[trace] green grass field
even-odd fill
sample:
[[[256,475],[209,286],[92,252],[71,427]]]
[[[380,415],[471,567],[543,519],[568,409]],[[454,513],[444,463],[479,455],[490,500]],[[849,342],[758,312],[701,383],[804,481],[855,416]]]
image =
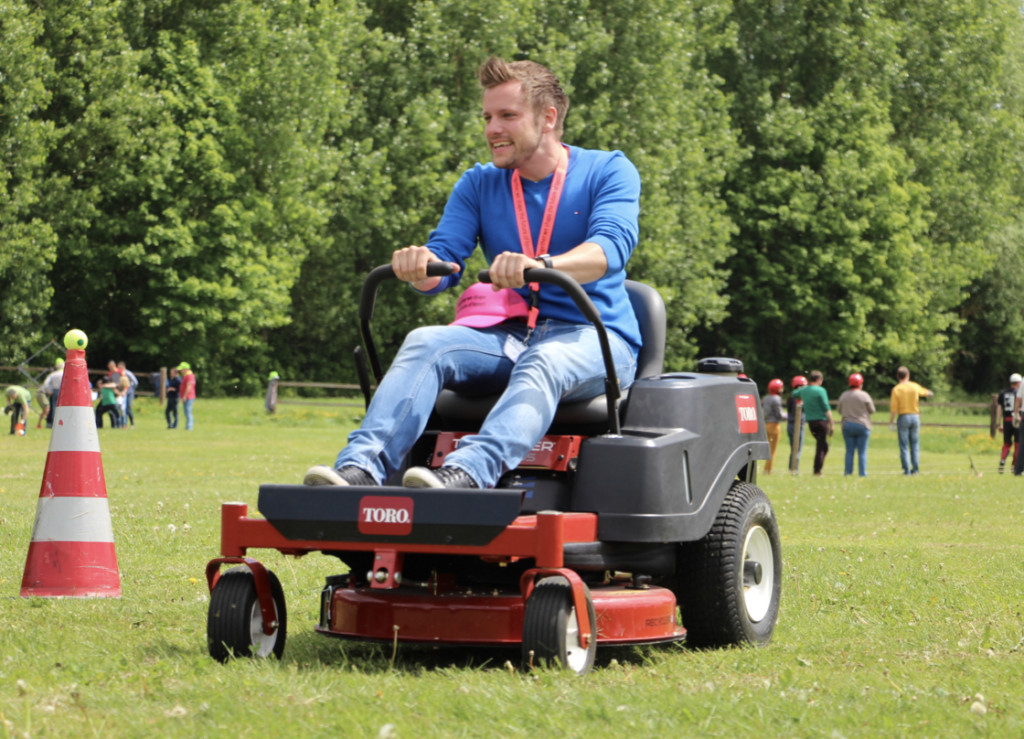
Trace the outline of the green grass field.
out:
[[[323,577],[337,572],[336,560],[316,554],[297,560],[266,551],[251,552],[279,574],[288,599],[290,631],[283,661],[215,663],[207,656],[205,562],[218,554],[220,502],[239,499],[255,507],[259,482],[297,482],[310,464],[332,462],[360,410],[289,406],[268,419],[259,400],[198,400],[194,432],[168,431],[155,401],[139,402],[136,430],[100,432],[124,596],[117,600],[22,600],[19,591],[50,434],[32,427],[26,439],[3,435],[0,492],[0,737],[266,736],[285,737],[615,737],[624,736],[903,737],[1024,736],[1024,621],[1022,615],[1024,481],[995,473],[1000,443],[978,429],[924,429],[922,475],[909,479],[899,474],[895,435],[881,423],[872,438],[868,479],[842,477],[842,441],[837,435],[823,478],[778,474],[759,480],[774,503],[783,538],[784,573],[781,621],[768,647],[695,652],[683,646],[599,651],[596,670],[583,679],[544,669],[527,675],[503,665],[517,653],[434,650],[400,647],[393,665],[391,649],[327,639],[312,633]]]

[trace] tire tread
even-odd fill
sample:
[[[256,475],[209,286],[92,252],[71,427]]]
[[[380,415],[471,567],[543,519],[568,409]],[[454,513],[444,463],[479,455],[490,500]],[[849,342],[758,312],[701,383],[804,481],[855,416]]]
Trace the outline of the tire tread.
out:
[[[762,490],[753,484],[737,481],[730,490],[722,504],[710,531],[702,540],[680,545],[677,586],[688,643],[697,647],[720,647],[748,642],[762,644],[770,640],[777,614],[777,599],[770,616],[771,622],[766,634],[752,636],[744,626],[747,622],[741,590],[735,587],[737,568],[743,565],[736,560],[742,555],[743,539],[746,534],[745,522],[755,507],[765,506],[772,521],[774,517],[767,497]],[[781,571],[776,568],[776,587],[780,585]]]
[[[573,609],[572,587],[557,577],[538,582],[526,605],[523,628],[522,659],[523,670],[528,670],[546,663],[569,669],[563,658],[566,648],[564,641],[565,633],[565,620]],[[594,662],[597,640],[595,611],[588,591],[588,609],[591,622],[592,635],[586,664],[581,674],[588,672]],[[531,665],[530,649],[534,652]]]
[[[232,658],[252,656],[249,626],[251,610],[257,598],[254,578],[248,567],[242,565],[223,572],[212,593],[208,613],[207,636],[209,652],[214,659],[223,663]],[[283,652],[287,629],[287,616],[283,590],[275,574],[268,570],[268,576],[277,611],[279,626],[273,653],[279,659]]]

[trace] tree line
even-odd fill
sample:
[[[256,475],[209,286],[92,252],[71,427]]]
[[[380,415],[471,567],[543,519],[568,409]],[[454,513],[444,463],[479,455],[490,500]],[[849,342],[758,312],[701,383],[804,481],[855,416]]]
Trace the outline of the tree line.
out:
[[[490,54],[538,60],[557,72],[572,99],[564,140],[584,147],[623,150],[638,167],[643,183],[640,242],[629,275],[658,287],[669,311],[668,366],[690,370],[697,355],[736,355],[759,382],[820,368],[835,379],[852,371],[887,379],[903,363],[923,381],[975,391],[992,389],[1024,365],[1024,230],[1018,217],[1024,185],[1024,26],[1018,4],[1005,0],[328,0],[0,0],[0,364],[17,362],[72,326],[88,332],[91,350],[144,369],[189,360],[209,393],[256,393],[271,369],[294,379],[353,381],[352,348],[358,343],[357,299],[362,277],[400,246],[425,243],[460,172],[487,158],[474,69]],[[455,295],[425,299],[397,286],[384,286],[373,327],[386,357],[413,326],[451,321]]]

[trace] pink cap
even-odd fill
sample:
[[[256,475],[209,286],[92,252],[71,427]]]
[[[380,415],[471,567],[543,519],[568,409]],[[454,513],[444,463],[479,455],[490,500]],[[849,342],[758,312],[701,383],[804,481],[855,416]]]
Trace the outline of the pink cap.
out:
[[[483,283],[476,283],[467,289],[460,297],[457,304],[456,319],[451,325],[482,328],[496,325],[510,318],[528,317],[529,309],[526,300],[517,293],[510,289],[494,291],[491,285]]]

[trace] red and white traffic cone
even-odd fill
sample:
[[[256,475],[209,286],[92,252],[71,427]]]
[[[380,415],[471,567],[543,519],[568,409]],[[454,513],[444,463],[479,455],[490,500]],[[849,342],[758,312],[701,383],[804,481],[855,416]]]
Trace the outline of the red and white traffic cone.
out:
[[[121,597],[121,588],[98,437],[92,403],[91,390],[84,350],[87,340],[81,331],[71,331],[65,338],[67,361],[55,412],[53,428],[21,590],[22,597]]]

